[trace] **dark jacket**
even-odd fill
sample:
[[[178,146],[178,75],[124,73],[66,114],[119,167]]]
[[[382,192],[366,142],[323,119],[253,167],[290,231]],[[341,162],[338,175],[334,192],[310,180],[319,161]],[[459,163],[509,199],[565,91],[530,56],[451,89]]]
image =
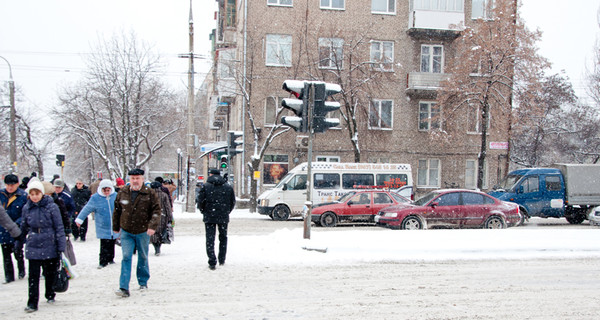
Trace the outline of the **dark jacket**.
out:
[[[9,196],[8,192],[4,189],[0,190],[0,202],[8,215],[10,216],[13,221],[19,225],[21,224],[22,210],[24,206],[27,201],[27,193],[21,189],[18,188],[16,192]],[[0,227],[0,243],[5,244],[9,243],[13,243],[13,239],[4,227]]]
[[[118,193],[115,202],[115,208],[113,216],[113,231],[119,232],[122,229],[127,232],[134,234],[139,234],[145,232],[149,229],[156,230],[160,222],[161,210],[159,200],[157,194],[152,189],[145,185],[142,186],[134,202],[131,201],[131,190],[129,185],[122,188]]]
[[[63,222],[65,235],[66,234],[70,234],[72,233],[71,226],[71,219],[69,218],[69,214],[66,206],[64,202],[59,196],[58,194],[54,193],[50,196],[53,199],[54,203],[58,206],[62,222]]]
[[[229,222],[229,214],[234,208],[236,200],[233,188],[229,185],[223,177],[219,175],[211,175],[203,185],[198,194],[197,203],[198,207],[204,216],[203,221],[206,223],[212,223],[223,224]]]
[[[66,245],[66,238],[63,225],[58,207],[50,196],[44,195],[42,199],[36,204],[29,199],[23,209],[23,213],[21,231],[27,235],[25,255],[27,259],[42,260],[50,259],[59,257],[59,252],[64,252]]]
[[[76,186],[72,189],[71,195],[73,199],[75,206],[75,212],[79,213],[89,200],[91,196],[91,192],[89,188],[88,187],[84,185],[81,190],[80,188],[79,190]]]
[[[66,189],[61,192],[61,193],[57,194],[58,196],[64,203],[68,212],[68,216],[70,220],[73,220],[75,215],[75,202],[74,202],[71,194]]]

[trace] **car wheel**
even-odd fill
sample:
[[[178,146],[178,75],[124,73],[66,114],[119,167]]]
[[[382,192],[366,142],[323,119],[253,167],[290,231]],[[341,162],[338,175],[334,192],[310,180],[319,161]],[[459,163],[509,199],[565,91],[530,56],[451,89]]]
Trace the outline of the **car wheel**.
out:
[[[284,205],[277,205],[273,210],[272,215],[272,219],[276,221],[284,221],[288,219],[290,215],[290,211],[288,207]]]
[[[401,225],[401,229],[408,230],[418,230],[423,229],[423,225],[421,221],[418,217],[414,216],[407,216],[403,221]]]
[[[489,229],[502,229],[506,227],[506,226],[503,219],[499,216],[490,216],[486,221],[484,225],[484,228]]]
[[[336,214],[332,212],[326,212],[322,214],[320,218],[320,222],[321,226],[326,227],[334,227],[336,226],[338,222],[338,218]]]
[[[571,224],[580,224],[585,220],[585,216],[577,214],[570,217],[565,217],[567,221]]]

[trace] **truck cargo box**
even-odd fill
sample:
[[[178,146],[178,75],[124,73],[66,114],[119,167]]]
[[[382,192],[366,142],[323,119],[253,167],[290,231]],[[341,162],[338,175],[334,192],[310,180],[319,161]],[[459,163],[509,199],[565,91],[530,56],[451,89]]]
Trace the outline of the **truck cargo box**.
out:
[[[554,164],[553,167],[558,168],[563,175],[565,182],[566,195],[565,197],[568,205],[600,205],[600,165],[596,164]]]

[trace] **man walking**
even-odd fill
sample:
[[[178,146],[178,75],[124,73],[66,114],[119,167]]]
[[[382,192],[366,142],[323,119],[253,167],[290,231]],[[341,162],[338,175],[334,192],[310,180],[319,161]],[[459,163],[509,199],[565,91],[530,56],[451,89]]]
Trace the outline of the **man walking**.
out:
[[[217,259],[215,255],[215,242],[216,230],[218,227],[219,233],[219,242],[218,263],[221,265],[225,264],[227,247],[227,229],[229,221],[229,213],[233,210],[236,201],[233,188],[228,184],[224,178],[220,176],[220,171],[216,169],[211,169],[209,177],[198,193],[197,202],[198,209],[202,212],[205,225],[206,237],[206,249],[209,267],[212,271],[216,269]]]
[[[75,219],[89,200],[91,196],[90,189],[85,185],[81,179],[77,179],[76,184],[71,193],[75,206],[75,212],[73,218],[72,228],[72,232],[75,242],[79,237],[83,243],[86,239],[88,225],[88,221],[87,216],[79,226],[76,224]]]
[[[133,253],[136,248],[138,257],[136,272],[137,279],[141,290],[147,290],[147,282],[150,277],[148,261],[148,252],[150,236],[154,234],[157,227],[160,221],[161,211],[159,200],[157,195],[154,191],[144,184],[144,171],[136,168],[128,172],[130,184],[124,187],[119,191],[115,200],[115,207],[113,217],[113,231],[120,232],[122,254],[121,271],[119,284],[120,286],[116,293],[119,297],[130,297],[129,286],[131,276],[132,258]]]
[[[66,234],[73,233],[72,227],[73,221],[76,217],[75,212],[76,208],[75,203],[71,194],[67,189],[67,187],[63,180],[59,179],[55,179],[53,183],[55,193],[56,193],[57,197],[63,201],[65,206],[67,210],[67,219],[64,226]]]
[[[22,209],[27,201],[27,193],[23,190],[19,188],[19,180],[17,176],[13,174],[9,174],[4,177],[5,188],[0,191],[0,203],[12,220],[20,226],[22,215]],[[9,283],[15,280],[14,268],[12,258],[13,253],[17,263],[19,280],[25,277],[25,270],[23,250],[22,246],[14,246],[14,240],[5,228],[0,227],[0,242],[2,249],[3,260],[5,279],[4,283]]]

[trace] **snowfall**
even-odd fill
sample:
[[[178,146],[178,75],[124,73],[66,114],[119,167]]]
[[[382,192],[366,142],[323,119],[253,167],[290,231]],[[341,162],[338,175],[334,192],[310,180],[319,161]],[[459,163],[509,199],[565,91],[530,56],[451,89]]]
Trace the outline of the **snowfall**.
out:
[[[559,283],[563,273],[598,272],[600,265],[600,229],[595,227],[581,228],[511,228],[499,230],[470,229],[466,230],[392,230],[374,227],[311,228],[311,238],[305,240],[302,220],[281,223],[244,209],[236,209],[231,214],[227,263],[213,271],[207,268],[203,226],[200,213],[185,213],[179,204],[175,209],[175,242],[163,246],[161,256],[155,256],[151,245],[149,250],[150,278],[148,291],[139,291],[135,276],[135,255],[130,298],[119,298],[113,293],[118,287],[121,255],[120,248],[116,248],[115,264],[98,270],[99,241],[95,237],[94,222],[90,221],[87,242],[73,242],[78,262],[73,268],[77,275],[70,283],[69,291],[57,294],[55,305],[45,303],[43,281],[40,285],[39,311],[31,314],[23,312],[27,298],[27,280],[20,280],[0,286],[0,319],[142,319],[362,319],[366,317],[382,319],[526,319],[570,318],[591,319],[600,317],[593,308],[581,314],[576,311],[577,302],[561,305],[562,298],[551,295],[563,295]],[[583,295],[597,293],[600,276],[578,274],[580,281],[571,285]],[[556,265],[557,279],[546,280],[542,274]],[[529,303],[535,303],[540,310],[532,315],[524,316]],[[505,275],[518,269],[527,274],[514,279]],[[545,294],[550,296],[542,309],[539,301]],[[260,232],[262,225],[269,226],[268,232]],[[590,303],[577,299],[582,306]],[[532,279],[541,276],[536,282]]]

